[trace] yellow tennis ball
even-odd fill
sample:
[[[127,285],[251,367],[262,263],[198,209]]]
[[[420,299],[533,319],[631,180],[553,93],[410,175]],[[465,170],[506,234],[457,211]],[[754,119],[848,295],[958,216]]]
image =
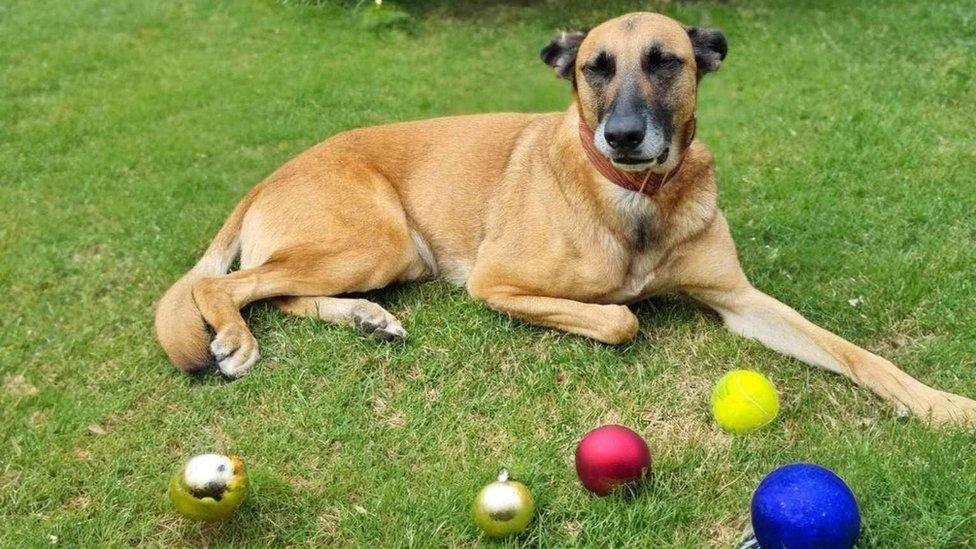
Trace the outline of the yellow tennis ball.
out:
[[[716,420],[723,429],[734,434],[745,434],[760,428],[775,419],[779,411],[779,398],[776,389],[768,379],[758,372],[747,370],[734,370],[724,375],[716,384],[712,393],[712,409]]]

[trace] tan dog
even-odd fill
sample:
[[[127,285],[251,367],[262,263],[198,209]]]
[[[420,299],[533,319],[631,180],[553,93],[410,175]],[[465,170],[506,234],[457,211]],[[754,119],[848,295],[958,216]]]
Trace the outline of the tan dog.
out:
[[[258,359],[257,345],[239,311],[246,303],[269,298],[284,312],[350,324],[384,341],[407,336],[399,320],[374,302],[337,296],[437,276],[466,286],[471,295],[496,310],[532,322],[617,345],[635,337],[639,321],[626,305],[663,292],[684,292],[719,312],[730,330],[813,365],[843,374],[884,398],[938,422],[976,417],[976,401],[928,388],[886,360],[810,323],[789,307],[753,288],[742,273],[726,220],[717,207],[711,154],[694,136],[697,85],[702,75],[718,68],[726,53],[725,38],[716,30],[684,27],[663,15],[636,12],[606,22],[589,32],[562,33],[541,52],[544,61],[573,83],[574,100],[567,112],[547,114],[496,114],[443,118],[353,130],[334,136],[294,158],[246,195],[234,210],[200,261],[163,296],[156,314],[157,337],[173,362],[186,372],[202,369],[215,358],[221,372],[232,378],[245,374]],[[241,270],[226,274],[237,256]]]

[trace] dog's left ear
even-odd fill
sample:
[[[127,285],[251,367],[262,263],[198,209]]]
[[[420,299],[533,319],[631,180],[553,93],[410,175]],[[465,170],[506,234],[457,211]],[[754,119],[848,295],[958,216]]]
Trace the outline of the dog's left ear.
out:
[[[686,27],[686,31],[693,46],[697,70],[699,78],[705,74],[717,70],[726,56],[728,47],[724,34],[718,29],[699,27]]]
[[[580,46],[586,35],[586,31],[580,30],[561,32],[553,37],[552,41],[540,51],[540,56],[544,63],[553,68],[558,77],[573,80],[576,57]]]

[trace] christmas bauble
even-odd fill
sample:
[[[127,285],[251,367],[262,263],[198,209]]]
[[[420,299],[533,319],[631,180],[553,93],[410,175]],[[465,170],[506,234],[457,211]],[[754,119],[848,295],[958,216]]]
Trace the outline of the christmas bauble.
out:
[[[502,470],[496,481],[484,487],[478,494],[472,506],[472,516],[474,521],[489,537],[500,537],[518,533],[525,529],[532,518],[534,510],[534,502],[531,494],[524,484],[509,479],[507,471]]]
[[[598,495],[608,495],[615,487],[634,484],[651,473],[651,457],[649,448],[641,436],[629,428],[618,425],[605,425],[589,432],[580,442],[576,450],[575,461],[578,477],[585,488]]]
[[[168,496],[178,513],[190,519],[202,521],[215,521],[227,518],[240,504],[246,495],[247,479],[242,461],[234,455],[204,454],[192,458],[170,478]]]

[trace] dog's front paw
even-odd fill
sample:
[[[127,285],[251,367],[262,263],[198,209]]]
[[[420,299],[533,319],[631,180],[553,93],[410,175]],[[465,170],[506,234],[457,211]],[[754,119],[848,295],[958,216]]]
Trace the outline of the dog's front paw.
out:
[[[636,335],[638,331],[639,325],[637,317],[631,312],[627,306],[621,305],[604,305],[607,315],[607,322],[596,339],[606,343],[614,345],[625,343],[633,339]]]
[[[976,401],[962,396],[937,390],[935,395],[931,400],[926,411],[922,414],[934,425],[967,425],[976,428]]]
[[[237,378],[247,373],[259,358],[257,343],[250,331],[244,326],[230,326],[219,331],[211,342],[210,349],[217,363],[219,371],[225,376],[232,379]]]

